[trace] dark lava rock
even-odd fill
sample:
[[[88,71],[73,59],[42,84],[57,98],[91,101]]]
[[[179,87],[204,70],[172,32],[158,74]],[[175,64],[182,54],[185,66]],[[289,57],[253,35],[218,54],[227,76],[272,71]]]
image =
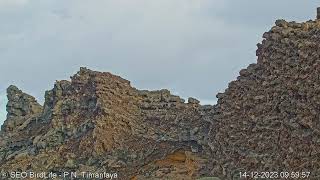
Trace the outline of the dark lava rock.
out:
[[[2,126],[1,129],[5,132],[14,130],[25,123],[29,119],[40,114],[42,110],[42,105],[38,104],[34,97],[31,96],[25,93],[24,93],[15,86],[10,86],[7,90],[7,96],[8,100],[7,109],[8,114],[7,115],[7,119]]]

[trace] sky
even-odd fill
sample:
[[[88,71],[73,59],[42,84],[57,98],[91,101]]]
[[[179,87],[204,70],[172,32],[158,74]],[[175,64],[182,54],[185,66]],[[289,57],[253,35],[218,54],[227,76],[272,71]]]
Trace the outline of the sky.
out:
[[[51,89],[56,80],[67,79],[78,71],[80,67],[84,66],[94,70],[111,72],[131,81],[133,86],[142,89],[169,89],[173,93],[185,98],[194,97],[201,100],[202,104],[214,104],[216,100],[215,94],[224,91],[230,81],[236,79],[240,70],[256,62],[256,44],[262,41],[262,34],[273,26],[276,19],[283,19],[300,22],[315,18],[320,1],[284,0],[255,1],[249,0],[103,0],[0,0],[0,125],[5,118],[6,88],[12,83],[24,91],[34,96],[42,103],[45,90]]]

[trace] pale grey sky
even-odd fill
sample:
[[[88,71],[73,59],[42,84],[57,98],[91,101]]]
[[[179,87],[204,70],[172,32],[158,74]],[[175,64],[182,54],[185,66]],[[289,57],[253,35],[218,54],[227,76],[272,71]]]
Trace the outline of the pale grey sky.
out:
[[[5,119],[5,90],[8,85],[13,84],[34,96],[42,103],[45,90],[51,89],[55,80],[67,79],[78,70],[80,66],[86,66],[94,70],[109,71],[130,80],[135,87],[142,89],[157,89],[166,88],[183,97],[193,96],[206,102],[215,102],[215,95],[225,89],[230,81],[236,79],[239,70],[256,61],[255,52],[257,43],[261,41],[262,34],[270,29],[276,20],[281,18],[291,21],[306,21],[315,17],[316,8],[320,1],[284,0],[253,1],[249,0],[89,0],[0,0],[0,122]]]

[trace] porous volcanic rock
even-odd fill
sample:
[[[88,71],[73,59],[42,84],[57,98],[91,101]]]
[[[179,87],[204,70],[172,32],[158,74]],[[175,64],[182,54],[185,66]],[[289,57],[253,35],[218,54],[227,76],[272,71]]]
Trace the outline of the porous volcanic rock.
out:
[[[184,103],[184,100],[177,96],[171,95],[168,90],[150,91],[136,89],[131,86],[129,81],[108,73],[95,72],[82,67],[77,74],[71,77],[71,81],[57,81],[52,90],[46,92],[44,107],[40,106],[33,97],[27,95],[13,86],[8,87],[8,118],[2,128],[0,150],[0,168],[2,172],[22,171],[63,173],[64,172],[93,172],[98,173],[109,172],[118,174],[118,179],[193,179],[210,174],[210,151],[207,141],[210,123],[210,114],[212,114],[213,106],[201,106],[196,103]]]
[[[223,179],[239,179],[240,172],[270,172],[279,179],[284,179],[280,173],[289,173],[290,178],[301,179],[310,172],[309,179],[320,179],[320,76],[320,20],[311,21],[300,23],[277,20],[275,26],[263,35],[264,40],[257,47],[258,62],[240,71],[240,75],[235,81],[231,82],[225,92],[217,94],[218,102],[216,106],[202,106],[195,98],[189,98],[187,103],[179,97],[171,94],[168,90],[151,91],[134,89],[127,80],[109,73],[98,72],[83,68],[68,81],[57,81],[53,89],[45,93],[45,103],[41,107],[33,98],[11,85],[8,90],[7,118],[0,133],[0,173],[16,171],[51,172],[102,172],[118,173],[118,179],[130,179],[134,180],[147,179],[218,179],[212,176],[217,176]]]
[[[36,117],[41,113],[42,109],[41,105],[37,103],[37,102],[34,97],[31,96],[25,93],[24,93],[15,86],[11,86],[7,88],[7,96],[8,100],[7,109],[8,114],[7,115],[7,119],[2,127],[2,132],[9,133],[15,129],[20,128],[24,128],[19,126],[25,126],[26,121],[30,121]]]
[[[302,172],[311,172],[309,178],[320,179],[320,76],[320,20],[299,23],[276,20],[276,26],[264,34],[262,44],[258,44],[257,54],[258,58],[257,64],[252,64],[240,71],[240,75],[236,81],[231,82],[225,92],[217,95],[219,99],[215,109],[209,137],[209,144],[213,151],[213,158],[214,168],[213,173],[228,179],[239,176],[239,172],[299,172],[301,177]]]

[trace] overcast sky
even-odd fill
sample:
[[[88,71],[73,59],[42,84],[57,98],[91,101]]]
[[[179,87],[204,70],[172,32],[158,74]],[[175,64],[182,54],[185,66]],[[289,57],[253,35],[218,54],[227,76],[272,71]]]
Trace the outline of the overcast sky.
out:
[[[204,103],[214,103],[216,93],[224,91],[229,81],[236,79],[239,70],[256,61],[255,51],[257,43],[261,41],[262,34],[273,26],[276,19],[285,19],[289,21],[306,21],[315,17],[316,9],[320,1],[282,0],[255,1],[251,0],[67,0],[0,0],[0,122],[5,119],[5,90],[8,85],[15,84],[21,89],[33,95],[42,103],[44,91],[52,88],[55,80],[67,79],[79,70],[79,66],[85,66],[97,71],[108,71],[121,76],[131,81],[133,86],[142,89],[159,89],[166,88],[185,98],[190,96],[198,98]]]

